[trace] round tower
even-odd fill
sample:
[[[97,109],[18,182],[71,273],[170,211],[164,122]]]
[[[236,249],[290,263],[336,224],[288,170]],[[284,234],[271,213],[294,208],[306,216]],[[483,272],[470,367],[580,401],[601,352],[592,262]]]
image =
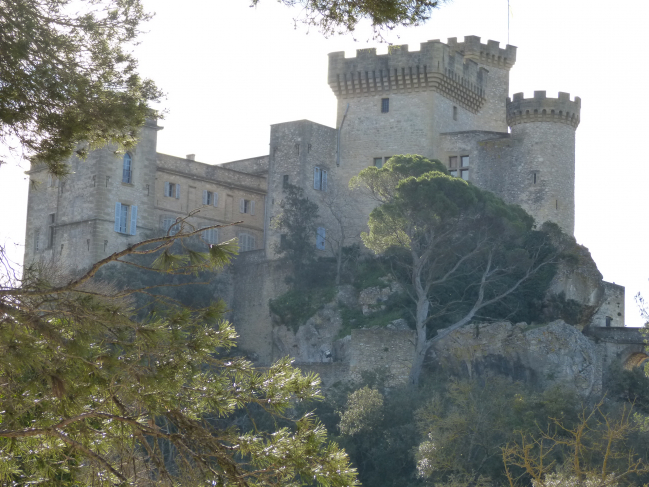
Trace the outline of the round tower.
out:
[[[568,93],[559,92],[558,98],[546,98],[546,91],[534,91],[534,98],[524,98],[523,93],[514,94],[513,100],[507,99],[507,122],[511,130],[514,152],[510,169],[505,176],[507,181],[505,199],[518,204],[531,214],[539,225],[546,221],[556,222],[568,235],[574,235],[575,205],[574,199],[575,173],[575,132],[580,120],[581,99],[577,96],[572,102]]]

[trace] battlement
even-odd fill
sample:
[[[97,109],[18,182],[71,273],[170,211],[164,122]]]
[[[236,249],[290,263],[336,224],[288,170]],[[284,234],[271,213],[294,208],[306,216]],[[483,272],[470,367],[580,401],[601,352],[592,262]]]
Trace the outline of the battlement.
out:
[[[337,97],[350,98],[391,92],[404,93],[415,91],[437,91],[454,100],[467,109],[475,113],[480,110],[485,100],[485,92],[488,71],[480,67],[474,60],[466,58],[459,52],[436,40],[422,43],[419,51],[410,52],[407,45],[390,46],[388,54],[378,55],[375,48],[357,50],[356,57],[346,58],[344,52],[329,53],[328,83]]]
[[[542,122],[550,122],[563,123],[571,126],[575,128],[579,125],[580,119],[581,99],[576,96],[572,102],[569,93],[559,92],[558,98],[546,98],[546,91],[534,91],[534,98],[524,98],[524,93],[517,93],[513,95],[513,99],[507,99],[507,122],[510,127],[521,123]]]
[[[498,46],[501,44],[498,41],[488,40],[487,44],[482,44],[479,36],[464,36],[464,42],[458,42],[456,38],[449,38],[447,41],[448,45],[451,50],[460,52],[465,58],[473,60],[481,64],[508,70],[512,68],[516,60],[517,47],[507,44],[504,50]]]

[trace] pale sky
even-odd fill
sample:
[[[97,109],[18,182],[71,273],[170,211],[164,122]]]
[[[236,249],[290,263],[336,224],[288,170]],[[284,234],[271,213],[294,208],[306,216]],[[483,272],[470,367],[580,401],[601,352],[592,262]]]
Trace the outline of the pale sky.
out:
[[[581,123],[577,131],[576,239],[589,248],[605,279],[626,286],[626,325],[642,325],[633,297],[639,291],[649,298],[649,231],[647,226],[649,181],[646,118],[649,108],[646,55],[649,3],[637,0],[620,3],[586,0],[510,0],[510,16],[506,0],[454,0],[435,12],[426,25],[391,32],[386,39],[393,44],[409,44],[411,50],[418,50],[420,41],[475,35],[507,44],[509,16],[509,43],[518,47],[517,60],[510,77],[510,94],[522,92],[531,97],[534,90],[545,90],[550,98],[564,91],[582,98]],[[268,153],[269,125],[303,118],[334,127],[335,99],[327,84],[327,53],[345,50],[350,56],[357,49],[375,45],[382,54],[388,47],[371,40],[371,32],[360,28],[356,35],[325,39],[318,31],[293,25],[299,10],[286,8],[274,0],[261,0],[258,8],[249,8],[249,0],[143,0],[148,10],[157,12],[136,50],[142,74],[153,79],[168,95],[160,107],[168,110],[158,140],[158,152],[181,156],[194,152],[200,162],[219,163]],[[0,192],[4,206],[0,236],[15,261],[22,261],[28,180],[17,163],[0,168]]]

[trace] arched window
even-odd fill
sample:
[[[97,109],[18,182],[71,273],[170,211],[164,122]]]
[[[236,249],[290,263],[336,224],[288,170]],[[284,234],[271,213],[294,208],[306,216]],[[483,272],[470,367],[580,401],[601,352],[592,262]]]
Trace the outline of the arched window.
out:
[[[132,183],[132,159],[130,153],[125,153],[123,159],[123,174],[122,183]]]

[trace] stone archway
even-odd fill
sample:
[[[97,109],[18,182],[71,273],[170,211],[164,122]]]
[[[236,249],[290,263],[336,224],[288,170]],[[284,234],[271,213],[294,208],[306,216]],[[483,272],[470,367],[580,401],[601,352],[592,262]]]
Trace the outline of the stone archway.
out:
[[[642,365],[644,365],[647,360],[649,360],[649,355],[644,352],[634,352],[636,353],[631,353],[628,357],[624,362],[624,368],[627,370],[631,370]]]

